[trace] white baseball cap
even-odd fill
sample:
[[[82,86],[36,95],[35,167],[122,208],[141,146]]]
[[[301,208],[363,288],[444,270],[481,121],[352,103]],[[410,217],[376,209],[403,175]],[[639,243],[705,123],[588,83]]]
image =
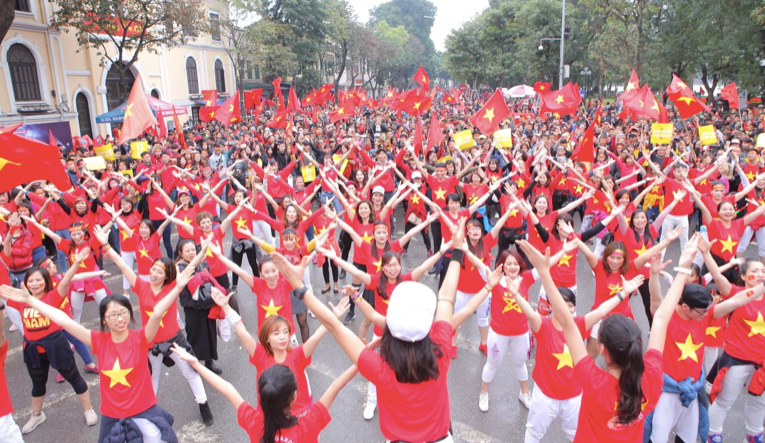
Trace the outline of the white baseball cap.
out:
[[[411,177],[412,180],[417,179],[422,179],[422,175],[421,172],[417,171],[413,171],[415,172],[412,172]]]
[[[387,326],[393,336],[400,340],[408,342],[417,342],[427,337],[431,329],[436,308],[437,301],[435,293],[430,288],[423,284],[412,281],[399,283],[390,296],[386,320]]]
[[[736,138],[737,139],[733,139],[731,142],[731,144],[740,144],[740,140]]]
[[[381,186],[375,186],[372,191],[372,194],[378,193],[383,194],[385,194],[385,191],[383,187]]]

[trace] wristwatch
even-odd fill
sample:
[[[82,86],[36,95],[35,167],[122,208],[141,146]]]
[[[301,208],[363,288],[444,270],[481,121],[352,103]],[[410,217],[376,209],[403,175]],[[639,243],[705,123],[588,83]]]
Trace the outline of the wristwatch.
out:
[[[291,292],[291,296],[293,296],[299,299],[300,300],[302,300],[304,296],[308,289],[305,285],[301,288],[297,289],[293,289]]]

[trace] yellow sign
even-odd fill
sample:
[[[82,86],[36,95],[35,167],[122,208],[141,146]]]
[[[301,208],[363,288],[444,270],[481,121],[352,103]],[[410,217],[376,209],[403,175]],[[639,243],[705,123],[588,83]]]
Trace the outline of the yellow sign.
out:
[[[134,159],[140,159],[143,152],[148,152],[148,142],[144,140],[145,141],[137,141],[131,142],[130,146],[132,152],[131,157]]]
[[[765,133],[761,133],[763,134],[759,134],[756,140],[756,147],[759,148],[765,148]]]
[[[96,147],[94,149],[95,153],[99,156],[104,158],[105,160],[109,160],[111,161],[116,160],[114,153],[112,144],[109,143],[105,145]]]
[[[495,132],[493,136],[495,141],[497,141],[501,147],[510,148],[513,146],[512,133],[512,129],[503,129]]]
[[[673,125],[669,123],[653,123],[651,127],[651,144],[670,144],[673,134]]]
[[[717,135],[715,129],[713,125],[709,125],[705,126],[699,126],[699,138],[703,146],[704,145],[714,145],[718,143]]]
[[[458,149],[462,150],[476,146],[475,144],[471,130],[467,129],[454,134],[453,138],[456,145]]]
[[[93,157],[84,158],[83,160],[87,169],[92,171],[97,170],[106,170],[106,163],[103,157],[97,156]]]

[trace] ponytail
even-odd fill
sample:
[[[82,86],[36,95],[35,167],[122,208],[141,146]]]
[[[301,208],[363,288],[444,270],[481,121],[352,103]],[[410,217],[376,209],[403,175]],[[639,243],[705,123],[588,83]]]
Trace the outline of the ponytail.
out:
[[[620,314],[614,314],[605,318],[602,322],[598,339],[603,344],[611,358],[612,363],[620,367],[622,371],[619,380],[620,395],[618,401],[616,410],[618,424],[628,425],[641,415],[643,399],[642,384],[642,377],[644,370],[644,364],[642,350],[642,333],[635,322]]]
[[[292,370],[283,365],[277,364],[264,371],[258,379],[258,392],[259,402],[263,415],[263,432],[262,443],[271,443],[275,441],[277,434],[281,434],[281,430],[297,425],[297,419],[291,414],[290,410],[294,396],[297,391],[297,383]]]

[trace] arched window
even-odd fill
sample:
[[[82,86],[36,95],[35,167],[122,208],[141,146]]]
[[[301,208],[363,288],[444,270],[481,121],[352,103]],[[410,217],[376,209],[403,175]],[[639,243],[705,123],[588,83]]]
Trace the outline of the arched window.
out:
[[[36,61],[32,53],[26,46],[17,43],[12,45],[9,49],[7,55],[8,62],[15,99],[17,102],[28,101],[41,101],[41,95]]]
[[[151,96],[156,99],[159,99],[159,93],[157,89],[152,89],[150,93]]]
[[[219,92],[226,92],[225,81],[225,72],[223,66],[222,60],[216,60],[214,66],[215,77],[216,89]]]
[[[106,82],[107,94],[107,106],[110,111],[121,105],[128,97],[133,84],[135,80],[135,76],[130,69],[127,69],[124,74],[124,83],[120,83],[120,75],[118,63],[113,64],[107,74]]]
[[[78,121],[80,129],[80,135],[82,136],[87,135],[93,137],[91,122],[91,118],[88,100],[84,93],[79,92],[75,99],[76,109],[78,116]]]
[[[186,60],[186,69],[188,90],[189,94],[199,94],[199,85],[197,69],[197,65],[195,59],[189,56]]]

